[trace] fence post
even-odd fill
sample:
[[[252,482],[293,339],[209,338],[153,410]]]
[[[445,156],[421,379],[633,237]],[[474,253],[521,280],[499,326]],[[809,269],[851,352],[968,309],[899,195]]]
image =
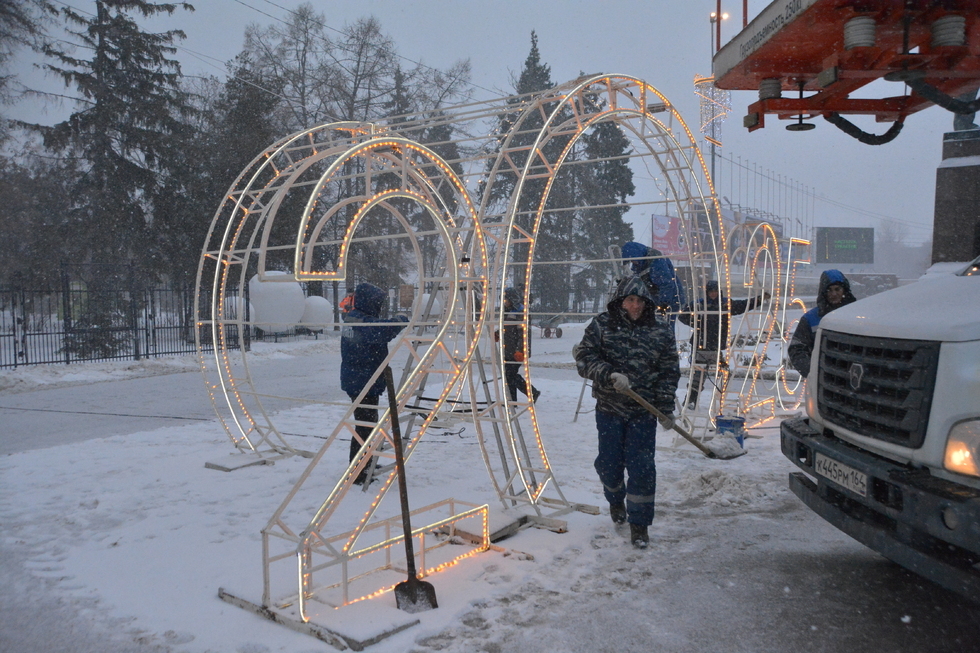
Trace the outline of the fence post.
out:
[[[70,282],[66,266],[62,261],[62,293],[63,315],[63,345],[62,349],[65,356],[65,365],[70,364],[71,360],[70,350],[68,343],[72,327],[71,308]]]
[[[159,348],[157,342],[156,321],[158,304],[157,297],[158,289],[148,289],[144,295],[145,300],[143,313],[146,326],[146,333],[145,350],[147,358],[151,357],[151,350],[153,357],[157,357]]]
[[[11,292],[12,300],[11,312],[13,325],[14,351],[14,367],[16,369],[19,359],[23,357],[25,365],[27,363],[26,340],[26,292],[22,288],[20,292],[21,316],[19,319],[16,313],[18,296],[18,291]],[[19,346],[23,337],[24,347]]]
[[[130,325],[132,333],[134,350],[134,360],[138,361],[141,359],[140,340],[136,285],[133,261],[129,262],[129,291],[130,299],[129,303],[130,311]]]

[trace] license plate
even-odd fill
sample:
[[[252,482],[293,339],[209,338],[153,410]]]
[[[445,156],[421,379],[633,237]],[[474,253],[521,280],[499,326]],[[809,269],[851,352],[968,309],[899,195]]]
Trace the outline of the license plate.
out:
[[[867,495],[867,475],[857,470],[816,452],[814,467],[816,473],[853,492],[863,497]]]

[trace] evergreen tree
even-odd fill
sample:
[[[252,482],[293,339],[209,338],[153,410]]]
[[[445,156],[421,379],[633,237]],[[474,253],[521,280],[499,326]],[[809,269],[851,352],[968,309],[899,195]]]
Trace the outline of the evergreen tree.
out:
[[[161,276],[163,259],[155,249],[154,231],[164,227],[170,214],[154,205],[183,127],[181,118],[189,109],[179,86],[180,69],[175,60],[173,42],[184,34],[176,30],[153,34],[142,31],[131,15],[136,13],[146,17],[192,8],[188,3],[155,3],[142,0],[96,0],[94,15],[83,14],[67,4],[60,11],[69,33],[92,57],[84,60],[55,44],[43,48],[52,61],[44,66],[78,94],[76,111],[66,120],[53,126],[24,125],[42,134],[46,147],[77,159],[80,171],[70,191],[72,205],[66,214],[72,242],[83,253],[73,261],[72,272],[82,278],[88,293],[83,313],[73,320],[76,330],[65,338],[65,349],[84,357],[106,357],[118,354],[129,343],[115,327],[130,324],[132,306],[120,292],[106,292],[109,288],[134,292]]]
[[[144,255],[153,225],[153,203],[168,156],[173,152],[174,136],[182,130],[181,117],[188,109],[184,95],[179,88],[179,65],[172,59],[174,39],[183,38],[183,33],[175,30],[157,34],[143,32],[129,14],[138,13],[145,17],[193,7],[186,3],[153,3],[142,0],[96,0],[94,16],[83,15],[68,5],[61,9],[70,34],[92,52],[91,59],[81,59],[55,45],[47,46],[44,51],[55,61],[44,66],[79,93],[78,108],[68,119],[52,127],[30,126],[43,134],[46,147],[75,155],[85,165],[72,191],[74,203],[70,214],[75,237],[85,245],[89,262],[106,265],[135,260],[138,276],[146,279],[159,272]]]
[[[44,40],[43,27],[49,13],[53,12],[52,5],[46,0],[0,0],[0,104],[6,104],[13,101],[13,93],[11,89],[14,76],[8,73],[8,64],[18,48],[30,48],[38,52],[43,46]],[[0,143],[7,139],[8,133],[8,122],[0,118]]]
[[[531,48],[515,86],[516,96],[508,100],[516,110],[502,116],[498,128],[498,148],[503,146],[504,140],[520,118],[518,107],[527,101],[525,95],[545,91],[553,87],[550,66],[541,62],[536,33],[531,31]],[[516,188],[518,178],[516,172],[500,169],[490,189],[480,187],[479,194],[488,192],[486,216],[492,222],[496,214],[502,220],[509,218],[502,213],[509,209],[508,203]],[[526,116],[508,146],[512,151],[509,156],[519,171],[528,161],[528,153],[545,123],[540,111]],[[533,228],[535,213],[547,183],[544,178],[533,178],[525,181],[521,194],[515,207],[514,224],[529,233]],[[544,256],[548,260],[560,260],[553,257],[562,250],[557,245],[565,226],[557,213],[544,215],[536,246],[539,257]],[[513,249],[512,267],[504,283],[523,289],[527,282],[524,276],[525,264],[529,255],[529,246],[518,243]],[[560,296],[562,289],[554,287],[553,282],[562,273],[557,269],[544,272],[536,286],[545,296],[538,295],[544,305],[553,306],[561,303]],[[559,137],[550,140],[545,147],[545,156],[553,162],[567,143],[567,139]],[[568,198],[560,192],[549,199],[547,209],[554,209]],[[553,106],[545,106],[543,114],[547,115],[553,110]],[[494,164],[492,158],[488,163],[488,168]]]
[[[636,194],[632,171],[626,158],[632,146],[616,122],[606,121],[598,124],[581,138],[584,143],[584,157],[589,163],[582,171],[581,210],[575,235],[577,253],[585,260],[607,259],[610,245],[620,246],[633,239],[633,228],[623,220],[629,206],[626,199]],[[608,266],[604,264],[591,264],[576,275],[575,285],[577,293],[582,299],[592,296],[592,312],[597,312],[607,291]]]
[[[72,235],[68,232],[66,219],[72,204],[70,189],[77,175],[73,160],[57,161],[36,160],[26,164],[19,164],[8,158],[0,158],[0,197],[4,198],[3,211],[0,211],[0,230],[3,234],[4,245],[0,249],[0,286],[40,289],[60,288],[60,263],[78,254],[74,249]]]

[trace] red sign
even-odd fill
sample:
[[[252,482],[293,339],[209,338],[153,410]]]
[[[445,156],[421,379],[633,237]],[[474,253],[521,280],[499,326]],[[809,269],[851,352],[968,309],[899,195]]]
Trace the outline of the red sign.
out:
[[[687,255],[687,250],[681,235],[680,218],[653,214],[651,216],[652,247],[660,251],[665,255],[672,257]]]

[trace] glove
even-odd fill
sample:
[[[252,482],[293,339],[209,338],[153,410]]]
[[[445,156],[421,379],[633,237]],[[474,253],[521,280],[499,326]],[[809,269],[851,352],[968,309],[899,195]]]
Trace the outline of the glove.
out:
[[[495,330],[494,333],[494,340],[495,342],[499,342],[500,337],[499,330]]]
[[[525,360],[525,356],[523,351],[519,350],[515,352],[513,356],[515,361],[519,362],[523,362]]]
[[[631,384],[629,379],[626,375],[619,373],[612,373],[610,376],[610,380],[615,390],[619,392],[623,392],[631,388]]]
[[[669,430],[673,428],[675,424],[674,415],[670,412],[663,412],[663,416],[658,418],[658,422],[664,430]]]

